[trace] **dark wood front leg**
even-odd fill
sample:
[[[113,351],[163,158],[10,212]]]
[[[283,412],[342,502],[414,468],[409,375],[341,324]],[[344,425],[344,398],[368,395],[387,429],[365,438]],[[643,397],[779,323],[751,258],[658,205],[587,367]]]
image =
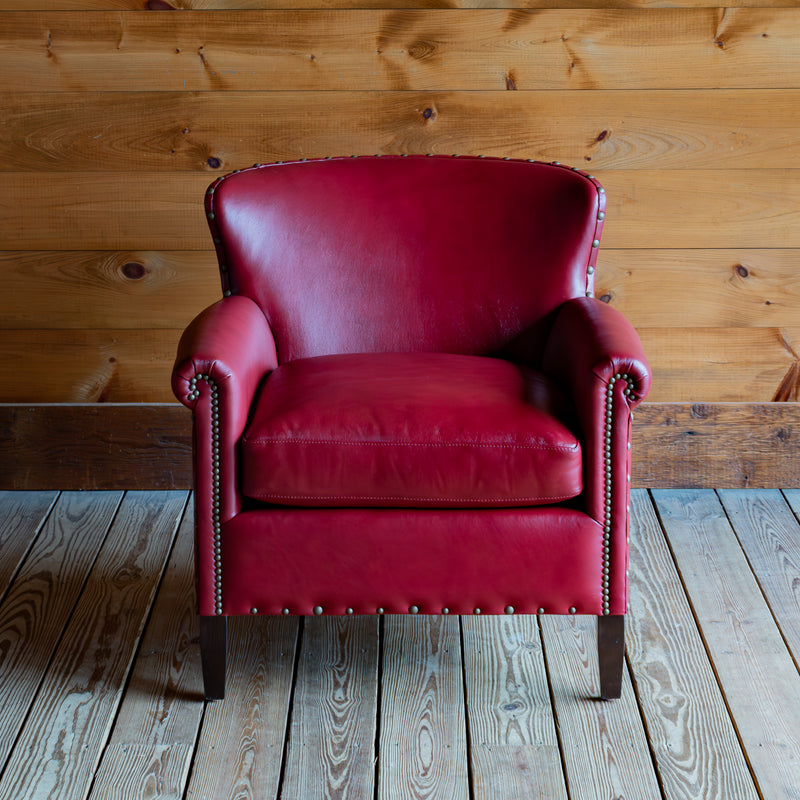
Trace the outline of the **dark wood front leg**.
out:
[[[205,699],[210,700],[224,699],[225,691],[226,662],[227,640],[227,618],[223,616],[200,616],[200,645]]]
[[[621,695],[625,646],[625,615],[606,615],[598,617],[598,649],[601,695],[601,699],[618,699]]]

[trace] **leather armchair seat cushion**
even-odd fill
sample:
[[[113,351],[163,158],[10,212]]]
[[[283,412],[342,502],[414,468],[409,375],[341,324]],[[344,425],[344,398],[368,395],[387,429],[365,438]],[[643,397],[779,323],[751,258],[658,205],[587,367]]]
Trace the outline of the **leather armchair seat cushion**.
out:
[[[582,461],[580,444],[572,431],[570,404],[553,381],[537,371],[494,358],[436,353],[372,353],[322,356],[290,361],[271,372],[258,392],[251,420],[241,441],[241,478],[244,495],[268,503],[299,506],[444,507],[529,506],[555,503],[574,497],[582,492]]]

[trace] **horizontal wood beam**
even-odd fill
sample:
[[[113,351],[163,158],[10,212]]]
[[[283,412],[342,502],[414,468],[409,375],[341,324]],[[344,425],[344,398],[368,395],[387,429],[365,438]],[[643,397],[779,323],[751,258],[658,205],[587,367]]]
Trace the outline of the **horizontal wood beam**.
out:
[[[0,489],[27,490],[187,489],[192,483],[190,412],[176,404],[97,404],[0,404],[0,436],[4,442],[4,458],[0,460]],[[653,488],[800,488],[800,403],[645,403],[636,411],[634,420],[632,486]]]

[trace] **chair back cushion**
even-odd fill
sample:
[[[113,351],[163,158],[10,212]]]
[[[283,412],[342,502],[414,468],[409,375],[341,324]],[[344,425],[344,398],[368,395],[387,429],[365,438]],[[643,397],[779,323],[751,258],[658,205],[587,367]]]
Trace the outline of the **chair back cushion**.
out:
[[[280,362],[332,353],[418,351],[483,355],[524,353],[528,361],[537,353],[553,312],[565,299],[584,295],[592,286],[592,272],[604,207],[602,190],[593,178],[559,165],[476,157],[384,156],[330,159],[258,166],[221,179],[210,187],[206,207],[218,251],[224,289],[250,297],[262,308],[273,330]]]

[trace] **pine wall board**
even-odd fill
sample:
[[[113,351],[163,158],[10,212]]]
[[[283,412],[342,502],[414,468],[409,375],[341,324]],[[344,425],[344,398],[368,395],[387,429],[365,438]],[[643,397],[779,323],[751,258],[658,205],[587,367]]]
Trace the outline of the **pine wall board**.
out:
[[[205,188],[217,175],[258,162],[356,154],[419,152],[495,155],[560,161],[591,171],[608,189],[608,213],[597,271],[597,296],[627,314],[641,334],[655,373],[649,403],[680,403],[685,412],[698,404],[796,402],[800,377],[800,167],[800,0],[677,0],[297,0],[0,0],[0,182],[0,265],[6,289],[0,296],[0,344],[9,355],[0,382],[0,403],[172,403],[168,377],[179,332],[196,311],[219,297],[220,287],[202,206]],[[667,427],[681,415],[654,409],[648,417]],[[765,415],[746,412],[742,423],[756,427]]]

